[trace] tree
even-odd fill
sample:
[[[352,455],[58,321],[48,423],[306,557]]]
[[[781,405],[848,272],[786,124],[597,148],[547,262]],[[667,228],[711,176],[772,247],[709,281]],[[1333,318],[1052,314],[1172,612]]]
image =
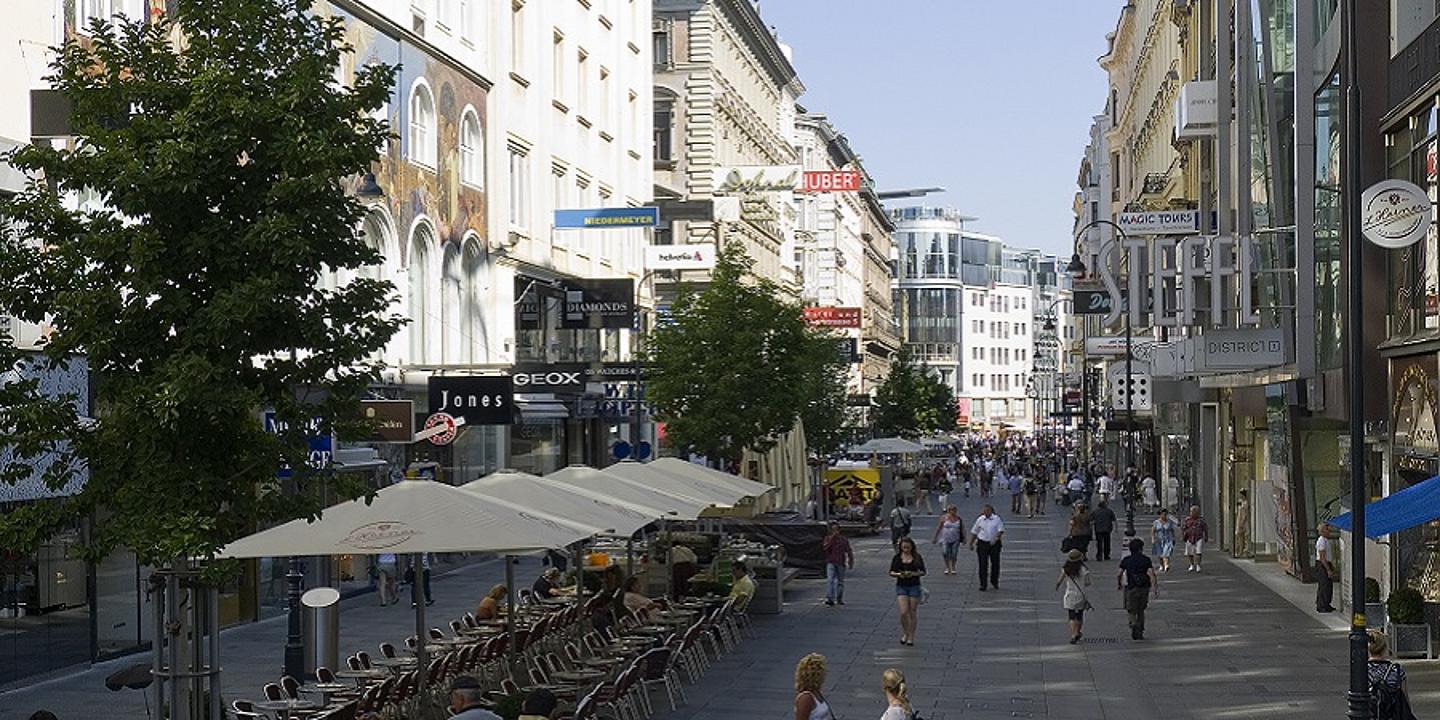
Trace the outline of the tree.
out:
[[[71,124],[79,142],[62,149],[43,144],[21,147],[7,159],[32,179],[25,191],[0,204],[0,218],[18,231],[0,234],[0,311],[54,328],[43,354],[53,362],[83,355],[90,367],[98,423],[54,422],[65,406],[41,398],[33,384],[13,384],[0,394],[0,424],[17,431],[0,478],[14,482],[39,453],[61,447],[90,477],[78,494],[0,515],[0,546],[28,546],[81,516],[95,518],[87,550],[97,556],[123,544],[147,564],[207,555],[257,524],[316,514],[323,505],[320,478],[343,497],[361,494],[364,487],[306,464],[308,436],[356,427],[358,397],[378,376],[377,355],[403,321],[387,312],[395,294],[389,283],[361,277],[337,289],[320,289],[321,271],[375,265],[380,255],[357,231],[364,209],[340,181],[369,170],[390,131],[371,114],[387,100],[395,68],[378,65],[360,67],[348,88],[334,83],[334,70],[346,48],[340,20],[313,15],[310,0],[196,0],[180,3],[175,17],[91,26],[92,42],[68,41],[52,65],[51,83],[72,104]],[[260,418],[273,409],[282,431],[267,433]],[[275,480],[281,462],[294,469],[289,489]],[[82,193],[99,201],[80,210],[66,200]],[[46,480],[55,488],[65,473],[56,471]]]
[[[736,459],[742,450],[768,451],[782,434],[790,430],[818,392],[829,390],[816,365],[821,355],[821,339],[805,325],[799,305],[782,300],[779,287],[750,273],[754,262],[736,242],[720,251],[710,282],[702,289],[684,288],[672,306],[671,319],[654,330],[647,352],[646,399],[667,422],[667,434],[679,445],[712,458]],[[833,344],[828,344],[829,368],[837,361]]]
[[[902,348],[892,363],[889,374],[877,390],[873,414],[876,435],[884,437],[893,436],[913,438],[955,429],[956,419],[956,401],[949,387],[926,368],[916,366],[908,348]]]
[[[810,357],[804,364],[805,377],[802,396],[806,401],[800,413],[808,450],[812,456],[822,457],[841,449],[852,431],[851,422],[853,414],[847,404],[847,378],[850,367],[837,344],[838,338],[824,330],[812,329],[809,333],[807,353]]]

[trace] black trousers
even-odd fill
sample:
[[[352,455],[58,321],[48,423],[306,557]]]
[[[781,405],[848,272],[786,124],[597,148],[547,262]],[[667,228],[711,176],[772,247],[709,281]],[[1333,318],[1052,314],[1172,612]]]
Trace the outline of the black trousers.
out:
[[[428,602],[432,602],[431,585],[431,570],[428,568],[424,568],[422,574],[422,586],[424,598]],[[415,575],[413,567],[406,570],[404,581],[412,585],[415,581]]]
[[[994,543],[976,540],[976,548],[980,586],[983,590],[988,585],[998,586],[998,581],[1000,570],[1000,557],[1002,542],[998,541]]]
[[[1095,533],[1096,549],[1096,560],[1107,560],[1111,559],[1111,532],[1097,532]]]
[[[1317,564],[1316,569],[1317,584],[1316,599],[1316,606],[1318,611],[1325,612],[1333,610],[1333,598],[1334,582],[1326,571],[1324,567]]]

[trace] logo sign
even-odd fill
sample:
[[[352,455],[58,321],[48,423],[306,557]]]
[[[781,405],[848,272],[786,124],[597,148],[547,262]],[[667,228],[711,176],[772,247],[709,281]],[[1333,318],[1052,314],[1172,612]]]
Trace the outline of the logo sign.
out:
[[[344,546],[360,550],[377,550],[395,547],[423,533],[402,522],[394,521],[379,521],[360,526],[350,531],[338,544]]]
[[[1116,223],[1128,235],[1148,235],[1191,234],[1198,231],[1199,212],[1195,210],[1124,212],[1117,214]]]
[[[862,309],[857,307],[805,307],[804,312],[804,318],[807,324],[813,327],[839,328],[846,329],[861,328],[862,319]]]
[[[463,418],[458,420],[449,414],[441,412],[433,414],[426,420],[424,430],[416,436],[416,440],[427,440],[437,446],[443,446],[453,442],[457,435],[459,425],[463,424]]]
[[[845,192],[861,190],[863,181],[862,174],[858,171],[806,171],[803,175],[803,185],[802,190],[807,193]]]
[[[1122,336],[1094,336],[1085,338],[1085,354],[1096,356],[1118,356],[1123,357],[1126,353],[1126,338]],[[1132,338],[1131,349],[1137,355],[1142,344],[1149,341],[1139,341]]]
[[[1201,344],[1201,351],[1196,359],[1196,372],[1251,370],[1282,365],[1286,362],[1282,331],[1277,328],[1254,329],[1208,330],[1196,340]]]
[[[1087,290],[1075,289],[1073,293],[1073,313],[1083,315],[1106,315],[1111,312],[1113,305],[1112,299],[1106,290]]]
[[[432,413],[445,413],[472,425],[509,425],[512,419],[513,399],[513,389],[510,376],[430,376],[427,391],[429,408]]]
[[[363,439],[367,442],[392,443],[412,443],[414,432],[414,419],[413,400],[366,400],[361,403],[362,417],[372,424],[373,430],[369,436]]]
[[[563,301],[561,329],[629,328],[635,325],[635,288],[633,278],[619,279],[583,279],[567,280]]]
[[[801,184],[801,170],[799,166],[733,166],[714,168],[712,178],[715,194],[778,193],[794,192]]]
[[[1403,180],[1385,180],[1372,185],[1361,194],[1361,233],[1374,244],[1384,248],[1395,249],[1407,247],[1425,237],[1432,215],[1432,206],[1425,190],[1414,184]]]
[[[649,270],[707,270],[713,268],[716,262],[716,250],[714,245],[707,243],[680,245],[654,245],[646,246],[645,259],[645,268]]]
[[[515,390],[522,393],[549,392],[560,392],[565,393],[582,392],[587,378],[586,367],[582,365],[547,366],[525,365],[517,365],[512,371],[511,379]]]
[[[659,209],[654,207],[630,208],[561,209],[554,211],[554,228],[559,229],[620,229],[640,227],[656,227],[659,223]]]
[[[307,437],[308,452],[306,464],[313,469],[320,470],[329,466],[333,460],[334,444],[332,436],[318,434],[322,422],[322,418],[313,418],[309,425],[312,434]],[[278,435],[289,431],[289,425],[278,418],[274,411],[265,411],[263,421],[265,432]],[[283,479],[290,478],[294,473],[288,465],[282,463],[276,477]]]

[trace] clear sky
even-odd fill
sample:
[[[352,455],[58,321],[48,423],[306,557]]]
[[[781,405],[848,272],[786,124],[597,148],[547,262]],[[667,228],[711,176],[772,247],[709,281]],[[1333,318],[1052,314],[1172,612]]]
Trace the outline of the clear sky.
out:
[[[1009,244],[1069,255],[1073,222],[1071,205],[1091,117],[1103,111],[1106,94],[1105,77],[1095,60],[1105,52],[1105,34],[1114,28],[1123,0],[760,0],[761,15],[794,50],[796,66],[808,92],[799,100],[809,111],[826,113],[839,131],[846,135],[881,189],[941,186],[949,192],[928,198],[926,203],[951,206],[980,219],[969,228],[1003,237]]]

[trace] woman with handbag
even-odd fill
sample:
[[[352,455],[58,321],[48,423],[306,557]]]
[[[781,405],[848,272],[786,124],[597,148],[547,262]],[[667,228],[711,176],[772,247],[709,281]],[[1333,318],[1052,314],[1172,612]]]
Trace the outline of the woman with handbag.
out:
[[[1388,636],[1384,632],[1372,629],[1367,632],[1368,656],[1367,670],[1370,695],[1370,716],[1376,720],[1417,720],[1409,703],[1405,669],[1390,659]]]
[[[896,592],[901,630],[900,644],[913,647],[918,621],[917,612],[924,593],[920,579],[926,574],[925,562],[918,552],[914,540],[907,535],[899,540],[898,549],[891,562],[890,575],[896,580]]]
[[[1073,645],[1078,643],[1082,637],[1083,621],[1084,612],[1092,607],[1082,587],[1090,584],[1090,572],[1084,561],[1084,556],[1079,549],[1070,549],[1056,585],[1056,590],[1064,590],[1062,603],[1068,614],[1071,637],[1069,643]]]

